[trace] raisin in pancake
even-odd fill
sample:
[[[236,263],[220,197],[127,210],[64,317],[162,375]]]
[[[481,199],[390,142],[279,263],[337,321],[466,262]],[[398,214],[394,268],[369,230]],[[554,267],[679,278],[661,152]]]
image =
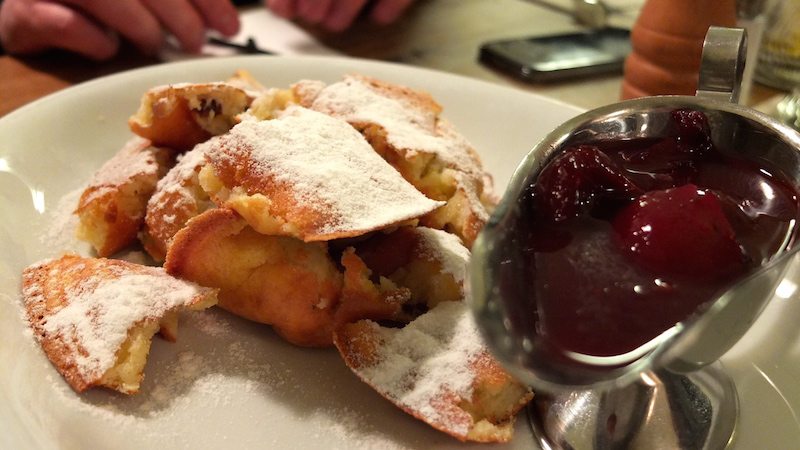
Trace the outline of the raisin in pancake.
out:
[[[493,359],[484,345],[465,302],[443,302],[401,329],[383,327],[372,321],[365,320],[346,325],[337,330],[334,336],[335,345],[352,371],[383,396],[411,415],[462,441],[493,442],[508,442],[512,437],[514,416],[532,397],[530,391],[514,379]]]
[[[422,195],[374,152],[361,135],[343,121],[297,106],[290,106],[275,119],[262,121],[246,120],[218,139],[206,152],[207,165],[200,171],[200,182],[216,204],[236,210],[256,231],[264,234],[292,236],[308,242],[359,236],[375,230],[413,221],[443,205]]]
[[[77,232],[79,238],[90,243],[101,257],[109,256],[119,251],[134,241],[144,220],[147,202],[154,191],[159,178],[165,173],[172,161],[171,150],[153,147],[149,140],[136,137],[127,142],[119,152],[102,166],[95,174],[82,194],[75,212],[80,220]]]
[[[173,278],[160,268],[142,266],[118,260],[83,258],[76,255],[67,255],[58,259],[44,261],[30,266],[24,270],[22,285],[23,299],[28,319],[36,337],[50,360],[74,390],[81,392],[93,386],[103,386],[127,394],[136,393],[139,388],[152,336],[158,331],[163,320],[168,326],[168,337],[175,338],[175,316],[180,308],[203,309],[216,303],[216,290]]]
[[[156,145],[161,145],[181,150],[188,150],[212,136],[225,133],[238,122],[237,116],[246,110],[254,98],[245,90],[231,83],[218,82],[199,84],[183,83],[156,87],[149,90],[143,95],[139,109],[129,120],[129,127],[135,133],[150,140]]]
[[[163,261],[172,238],[186,223],[191,218],[214,206],[209,196],[200,186],[198,173],[205,163],[204,155],[207,148],[215,145],[215,137],[210,140],[199,144],[179,158],[178,164],[159,182],[156,190],[147,206],[145,225],[140,237],[146,251],[157,261]],[[258,90],[251,93],[256,97],[249,109],[242,115],[258,120],[272,119],[289,105],[293,103],[291,91],[265,88],[261,86],[250,86],[246,83],[258,83],[244,76],[238,86]]]
[[[440,209],[431,213],[421,220],[424,225],[447,230],[458,234],[469,247],[488,218],[487,208],[493,207],[494,198],[491,192],[491,179],[482,168],[476,152],[465,138],[455,131],[452,125],[440,116],[442,108],[429,94],[359,75],[349,75],[340,82],[322,87],[318,81],[301,81],[292,87],[300,104],[320,112],[345,120],[362,133],[378,153],[391,164],[410,182],[430,198],[456,203],[453,207]]]

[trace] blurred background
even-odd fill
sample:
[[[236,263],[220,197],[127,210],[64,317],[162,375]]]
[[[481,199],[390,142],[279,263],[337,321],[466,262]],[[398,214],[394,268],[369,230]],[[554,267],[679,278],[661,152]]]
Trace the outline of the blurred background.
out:
[[[617,101],[622,97],[674,93],[693,93],[702,37],[709,25],[745,26],[750,34],[750,51],[742,102],[772,114],[792,112],[797,100],[787,95],[800,84],[800,0],[416,0],[395,23],[381,26],[368,19],[369,3],[349,29],[335,33],[297,18],[291,21],[276,15],[259,1],[237,1],[241,24],[240,33],[230,37],[210,33],[208,42],[199,53],[183,53],[172,38],[157,56],[145,56],[125,42],[113,59],[97,62],[64,51],[52,50],[33,55],[0,55],[0,116],[49,93],[98,76],[167,61],[247,53],[335,55],[388,61],[439,70],[510,86],[589,109]],[[603,33],[609,28],[632,30],[633,56],[626,58],[631,50],[626,37],[586,34]]]

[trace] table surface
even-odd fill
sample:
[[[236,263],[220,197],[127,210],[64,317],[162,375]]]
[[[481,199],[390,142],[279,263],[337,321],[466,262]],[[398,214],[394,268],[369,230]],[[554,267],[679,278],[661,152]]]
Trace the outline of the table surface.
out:
[[[586,78],[580,80],[542,84],[523,83],[488,68],[478,62],[477,54],[480,44],[491,40],[568,32],[581,29],[569,16],[531,1],[515,0],[418,0],[414,7],[398,22],[383,28],[363,20],[344,34],[331,35],[307,26],[303,29],[343,55],[397,62],[455,73],[515,87],[540,94],[585,108],[591,108],[618,101],[622,76],[617,75]],[[90,61],[75,55],[53,52],[33,57],[0,56],[0,116],[45,95],[87,80],[125,70],[160,63],[158,59],[141,55],[131,48],[124,48],[118,56],[107,62]],[[612,25],[630,26],[635,19],[642,0],[610,0],[622,11],[611,16]],[[782,93],[756,84],[747,103],[767,111]],[[569,0],[546,0],[547,2],[568,6]]]

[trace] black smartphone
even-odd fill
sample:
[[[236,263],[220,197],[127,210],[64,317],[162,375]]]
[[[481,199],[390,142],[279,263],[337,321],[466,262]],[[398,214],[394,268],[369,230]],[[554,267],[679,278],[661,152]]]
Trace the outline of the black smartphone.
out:
[[[526,81],[537,82],[559,81],[565,79],[600,74],[621,73],[625,59],[631,49],[629,30],[609,27],[601,29],[569,34],[542,36],[491,42],[481,45],[479,57],[481,62]]]

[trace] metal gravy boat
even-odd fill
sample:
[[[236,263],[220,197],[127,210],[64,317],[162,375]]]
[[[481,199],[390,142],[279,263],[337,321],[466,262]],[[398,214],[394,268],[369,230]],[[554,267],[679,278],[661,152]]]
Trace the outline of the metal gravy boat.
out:
[[[758,270],[718,295],[707,310],[679,323],[622,358],[587,358],[555,353],[538,332],[537,305],[526,278],[519,230],[524,224],[520,202],[545,165],[564,150],[575,145],[599,141],[660,137],[668,134],[670,112],[683,107],[703,112],[707,116],[715,146],[782,173],[782,177],[800,186],[800,134],[766,115],[736,103],[743,70],[746,38],[743,30],[711,27],[705,40],[698,95],[647,97],[613,104],[581,114],[561,125],[539,142],[519,165],[502,200],[473,247],[470,282],[470,296],[476,320],[494,354],[517,377],[534,388],[536,396],[530,412],[534,431],[543,449],[677,448],[682,449],[725,448],[733,437],[739,405],[734,384],[716,361],[749,329],[774,293],[800,243],[788,245]]]

